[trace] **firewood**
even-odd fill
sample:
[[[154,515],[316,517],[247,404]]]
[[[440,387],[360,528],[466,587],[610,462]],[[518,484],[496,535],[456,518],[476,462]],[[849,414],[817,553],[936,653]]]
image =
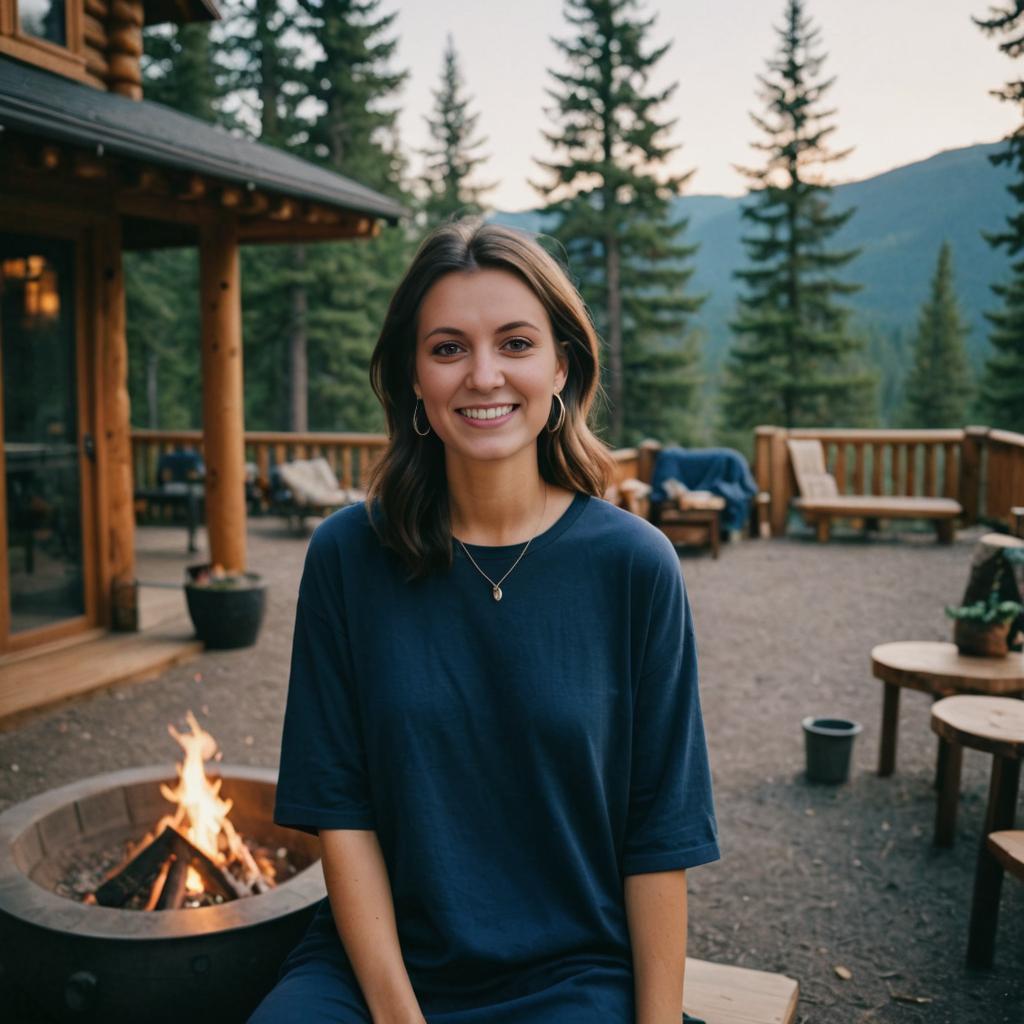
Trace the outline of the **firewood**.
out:
[[[165,882],[155,906],[155,910],[176,909],[181,907],[185,898],[189,864],[186,857],[174,855]]]
[[[96,900],[100,905],[110,907],[122,907],[139,891],[151,885],[159,873],[162,865],[172,852],[173,835],[166,828],[124,864],[111,873],[95,891]]]

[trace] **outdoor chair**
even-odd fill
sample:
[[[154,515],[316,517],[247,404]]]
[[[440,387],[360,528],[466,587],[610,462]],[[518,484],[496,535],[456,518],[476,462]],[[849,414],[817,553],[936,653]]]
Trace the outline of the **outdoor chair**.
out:
[[[818,542],[826,542],[829,538],[832,519],[849,518],[867,521],[889,519],[924,519],[933,522],[940,543],[951,543],[953,539],[954,520],[962,514],[962,506],[954,499],[907,496],[848,495],[840,493],[836,480],[827,470],[822,443],[815,439],[788,439],[787,443],[792,468],[800,496],[794,499],[793,504],[816,531]]]
[[[196,552],[195,533],[202,517],[202,509],[205,492],[205,466],[201,455],[194,451],[165,452],[158,460],[156,471],[157,486],[135,489],[134,498],[143,511],[170,508],[173,512],[184,509],[187,531],[187,549],[190,554]]]
[[[323,515],[362,500],[366,493],[356,488],[342,488],[325,458],[318,457],[307,460],[296,460],[278,465],[275,469],[276,483],[272,497],[276,510],[288,517],[290,522],[294,517],[300,530],[307,515]]]

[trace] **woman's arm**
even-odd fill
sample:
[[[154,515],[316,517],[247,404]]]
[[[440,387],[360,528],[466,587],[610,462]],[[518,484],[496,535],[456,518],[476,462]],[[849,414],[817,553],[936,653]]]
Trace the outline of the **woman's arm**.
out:
[[[687,899],[685,870],[680,870],[635,874],[626,876],[624,882],[624,896],[633,957],[636,1024],[679,1024],[682,1011],[687,932]]]
[[[324,875],[335,924],[370,1011],[374,1024],[426,1024],[413,990],[401,953],[389,880],[385,863],[375,830],[320,830]]]

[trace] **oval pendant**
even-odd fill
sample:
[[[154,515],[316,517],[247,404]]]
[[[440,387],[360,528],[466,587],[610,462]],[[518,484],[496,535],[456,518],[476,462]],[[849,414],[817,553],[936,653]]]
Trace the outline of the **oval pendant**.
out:
[[[500,586],[494,586],[492,591],[493,597],[496,602],[500,602],[502,598],[502,592]]]

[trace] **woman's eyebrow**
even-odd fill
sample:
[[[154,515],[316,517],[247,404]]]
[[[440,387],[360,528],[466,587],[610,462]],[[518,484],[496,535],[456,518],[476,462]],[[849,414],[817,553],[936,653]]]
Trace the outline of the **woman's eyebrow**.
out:
[[[540,329],[528,321],[520,320],[507,323],[497,328],[494,333],[498,334],[508,330],[516,329],[524,327],[528,327],[538,331]],[[465,332],[455,327],[448,327],[442,326],[432,330],[425,335],[424,340],[428,339],[435,334],[442,333],[465,336]]]

